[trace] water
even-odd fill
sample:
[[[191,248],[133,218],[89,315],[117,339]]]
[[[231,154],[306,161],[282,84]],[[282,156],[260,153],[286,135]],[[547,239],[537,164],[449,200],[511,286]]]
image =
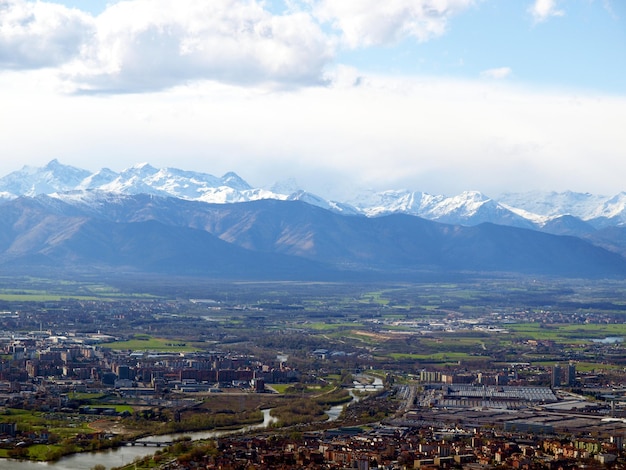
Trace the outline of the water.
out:
[[[339,404],[341,405],[336,405],[331,407],[330,409],[326,411],[326,413],[328,417],[328,421],[334,421],[338,419],[343,410],[346,405],[347,404]]]
[[[212,439],[228,435],[233,435],[245,433],[252,430],[266,428],[271,424],[277,421],[277,418],[270,415],[271,409],[266,409],[261,411],[263,412],[263,422],[258,424],[250,425],[232,430],[184,432],[157,436],[151,436],[137,440],[137,444],[143,441],[154,442],[168,442],[185,437],[189,437],[192,440]]]
[[[349,390],[349,393],[352,398],[353,399],[349,402],[333,406],[329,410],[325,411],[328,416],[328,421],[334,421],[338,419],[345,407],[354,402],[357,402],[361,399],[353,393],[353,390]]]
[[[362,377],[368,378],[367,379],[373,382],[365,384],[358,380],[354,380],[354,389],[361,391],[371,392],[378,391],[382,389],[384,385],[382,379],[364,374]]]
[[[0,459],[0,470],[88,470],[97,464],[103,465],[108,469],[125,465],[133,462],[136,458],[154,454],[159,449],[155,447],[146,447],[138,445],[100,451],[93,453],[81,453],[64,457],[57,462],[43,463]],[[264,419],[262,423],[247,426],[236,430],[220,431],[204,431],[173,434],[147,437],[143,439],[152,442],[170,442],[178,438],[188,436],[193,440],[210,439],[230,434],[242,433],[255,429],[265,428],[278,419],[270,416],[270,409],[262,410]]]
[[[326,413],[329,416],[328,421],[334,421],[338,419],[345,407],[360,400],[360,397],[354,394],[354,390],[361,392],[372,392],[381,390],[384,384],[381,378],[364,375],[369,379],[373,379],[372,384],[364,385],[357,381],[355,381],[355,385],[353,389],[349,389],[349,393],[352,398],[353,399],[349,402],[331,407]]]
[[[56,462],[44,463],[0,459],[0,469],[5,470],[44,470],[48,469],[53,470],[88,470],[97,464],[103,465],[108,469],[115,467],[119,467],[132,462],[138,457],[142,457],[153,454],[158,449],[154,447],[134,447],[126,446],[115,449],[104,450],[96,453],[84,453],[71,455],[63,458]]]
[[[103,465],[108,469],[128,464],[139,458],[155,453],[159,449],[155,447],[142,447],[140,438],[135,446],[127,446],[90,453],[83,453],[66,456],[56,462],[35,462],[0,459],[0,470],[88,470],[97,464]],[[143,438],[143,440],[153,442],[169,442],[182,437],[188,437],[193,440],[212,439],[223,436],[240,434],[256,429],[264,429],[278,420],[270,415],[271,409],[262,410],[264,422],[233,430],[221,431],[202,431],[170,434]],[[350,390],[350,394],[353,401],[331,407],[326,413],[329,417],[329,421],[334,421],[338,419],[345,406],[361,399]],[[376,377],[373,386],[382,386],[382,381]]]

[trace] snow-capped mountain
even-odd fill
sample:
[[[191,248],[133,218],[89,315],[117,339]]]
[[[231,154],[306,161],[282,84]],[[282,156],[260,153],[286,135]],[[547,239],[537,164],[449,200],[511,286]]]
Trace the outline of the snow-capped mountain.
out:
[[[626,193],[622,192],[614,196],[604,196],[587,193],[580,193],[568,191],[561,193],[549,192],[506,193],[499,197],[500,202],[521,216],[534,221],[537,226],[542,227],[553,219],[565,216],[573,216],[598,228],[610,226],[620,226],[626,224]]]
[[[356,197],[348,202],[364,214],[370,217],[384,215],[390,213],[405,213],[420,216],[428,212],[442,202],[446,198],[443,196],[433,196],[426,193],[418,192],[413,192],[406,190],[389,190],[385,191],[367,191],[360,194]]]
[[[103,184],[83,185],[80,189],[96,190],[109,192],[131,194],[149,194],[175,197],[190,200],[207,200],[207,202],[238,202],[242,200],[249,200],[252,189],[244,180],[234,173],[228,173],[219,178],[209,174],[187,171],[171,168],[157,169],[146,163],[142,163],[125,170]]]
[[[0,192],[4,193],[6,198],[10,198],[24,195],[28,196],[73,190],[80,186],[84,180],[92,176],[89,171],[61,164],[55,158],[45,166],[41,168],[25,166],[20,170],[13,172],[6,176],[0,179]]]
[[[171,168],[157,169],[147,163],[137,164],[119,173],[106,168],[93,173],[70,166],[61,164],[56,159],[41,168],[27,166],[0,179],[0,193],[5,200],[21,196],[35,196],[41,194],[65,193],[71,191],[92,191],[125,194],[147,194],[208,202],[224,203],[241,202],[262,199],[286,199],[287,196],[252,187],[235,173],[229,172],[220,178],[209,174],[182,170]]]
[[[43,167],[25,167],[0,178],[0,199],[12,199],[22,196],[35,196],[41,194],[72,194],[70,198],[92,200],[94,194],[122,194],[131,195],[144,194],[210,203],[234,203],[270,199],[300,201],[345,215],[375,217],[400,213],[412,215],[444,223],[471,226],[486,222],[517,227],[552,230],[563,225],[551,222],[565,216],[574,217],[596,228],[625,225],[626,221],[626,192],[611,197],[571,192],[547,192],[507,193],[493,199],[477,191],[467,191],[455,196],[433,195],[422,192],[405,190],[365,191],[344,202],[329,200],[301,189],[294,180],[278,183],[267,189],[253,187],[232,171],[220,177],[209,174],[172,168],[156,168],[146,163],[137,164],[119,173],[106,168],[93,172],[61,164],[56,158]]]
[[[321,197],[303,190],[297,190],[288,196],[285,200],[296,201],[300,201],[335,212],[347,215],[362,215],[358,209],[349,204],[327,200]]]
[[[591,218],[596,220],[596,225],[601,226],[623,225],[626,221],[626,193],[622,192],[604,201],[592,214]]]
[[[405,213],[444,223],[471,225],[487,222],[523,227],[532,227],[534,224],[526,218],[517,214],[511,209],[497,202],[477,191],[466,191],[456,196],[450,197],[439,195],[431,195],[423,192],[399,191],[389,191],[364,193],[349,203],[367,216],[379,216],[394,213]]]
[[[529,214],[535,214],[539,216],[550,217],[554,217],[564,215],[571,215],[584,220],[592,219],[597,217],[598,208],[602,206],[609,198],[588,193],[579,193],[570,191],[566,191],[561,193],[553,192],[531,191],[533,192],[515,193],[504,193],[497,198],[501,203],[514,208],[525,211]]]
[[[25,167],[0,179],[0,226],[0,270],[47,276],[54,270],[81,274],[99,272],[111,275],[121,272],[198,275],[224,279],[347,279],[413,279],[427,273],[504,272],[582,277],[624,277],[626,273],[626,202],[626,193],[605,197],[574,193],[548,193],[534,197],[510,194],[498,201],[474,190],[450,197],[409,191],[367,191],[347,202],[331,201],[301,189],[292,181],[266,189],[253,187],[233,172],[220,177],[172,168],[157,169],[144,162],[118,173],[106,168],[93,173],[52,161],[42,168]]]

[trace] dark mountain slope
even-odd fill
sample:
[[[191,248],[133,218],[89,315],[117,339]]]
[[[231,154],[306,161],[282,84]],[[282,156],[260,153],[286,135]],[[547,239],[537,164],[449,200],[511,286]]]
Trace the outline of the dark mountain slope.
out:
[[[624,258],[575,237],[567,236],[556,236],[529,230],[485,223],[474,227],[464,227],[462,231],[455,232],[455,241],[445,245],[445,259],[453,266],[474,266],[476,270],[489,271],[504,271],[531,274],[545,274],[570,277],[622,277],[624,273]]]
[[[582,237],[591,234],[597,230],[592,225],[587,223],[576,217],[569,215],[565,215],[553,219],[546,223],[541,229],[542,232],[550,233],[556,235],[568,235]]]
[[[401,214],[376,218],[344,217],[306,205],[283,207],[284,202],[274,201],[269,205],[260,202],[234,205],[214,215],[217,219],[213,225],[208,224],[203,227],[228,241],[253,249],[270,249],[331,263],[388,270],[399,269],[426,269],[460,271],[500,271],[587,277],[625,275],[626,262],[622,257],[574,237],[556,236],[531,230],[488,224],[471,227],[451,226]]]
[[[353,278],[359,273],[384,279],[423,271],[444,272],[473,271],[511,272],[579,277],[625,277],[626,261],[622,257],[575,237],[552,235],[531,230],[489,224],[467,227],[442,224],[407,215],[393,215],[374,218],[341,215],[298,201],[265,200],[246,203],[218,205],[141,195],[122,197],[102,194],[89,200],[71,199],[64,201],[44,196],[33,199],[23,198],[0,205],[0,263],[34,266],[38,263],[49,265],[128,269],[150,272],[263,279],[316,278],[337,278],[339,271]]]
[[[193,275],[209,277],[268,279],[303,279],[336,278],[331,269],[313,261],[279,254],[253,252],[225,242],[205,231],[162,224],[154,220],[129,223],[119,223],[85,217],[46,213],[43,207],[35,202],[32,206],[24,207],[24,201],[19,201],[18,208],[25,209],[20,217],[3,217],[16,209],[6,205],[0,206],[0,231],[4,236],[4,249],[0,254],[0,265],[6,269],[37,274],[47,274],[59,270],[80,272],[127,271]]]
[[[607,227],[586,235],[582,238],[598,246],[626,257],[626,227],[622,226],[615,226],[613,227]]]

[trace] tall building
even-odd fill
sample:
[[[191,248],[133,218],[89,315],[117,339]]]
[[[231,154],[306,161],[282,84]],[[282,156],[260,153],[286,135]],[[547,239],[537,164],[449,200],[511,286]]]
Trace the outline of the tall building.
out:
[[[557,364],[555,364],[552,369],[551,382],[551,386],[553,387],[557,387],[561,386],[561,367]]]
[[[570,361],[566,369],[565,370],[565,381],[566,385],[571,386],[575,385],[576,379],[576,366],[574,362]]]

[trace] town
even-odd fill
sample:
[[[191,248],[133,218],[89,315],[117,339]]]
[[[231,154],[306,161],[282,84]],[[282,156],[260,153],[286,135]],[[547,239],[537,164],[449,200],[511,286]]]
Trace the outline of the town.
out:
[[[3,458],[56,461],[69,454],[131,445],[146,450],[131,463],[139,468],[502,468],[620,468],[624,464],[623,441],[626,434],[624,321],[618,304],[607,298],[603,308],[581,308],[560,305],[560,289],[551,289],[550,305],[488,305],[467,295],[475,286],[461,286],[432,294],[433,286],[414,286],[375,291],[359,286],[359,296],[345,296],[356,287],[295,287],[286,298],[284,289],[269,294],[264,286],[246,286],[246,290],[204,297],[106,299],[4,300],[0,314],[0,454]],[[187,440],[180,434],[213,431],[215,438]],[[242,426],[250,429],[244,435],[231,433]],[[457,296],[466,300],[459,306]]]

